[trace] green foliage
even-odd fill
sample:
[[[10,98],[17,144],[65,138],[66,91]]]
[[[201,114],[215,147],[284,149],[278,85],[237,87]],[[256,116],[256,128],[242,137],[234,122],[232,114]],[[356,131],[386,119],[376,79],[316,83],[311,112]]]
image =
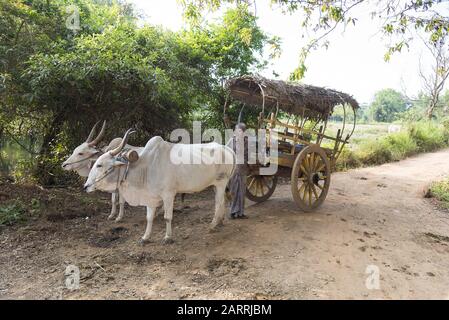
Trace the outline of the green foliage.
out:
[[[402,94],[392,89],[384,89],[375,93],[375,97],[370,107],[370,111],[372,115],[374,121],[383,122],[392,122],[399,119],[399,113],[406,111],[406,102]]]
[[[199,22],[187,30],[175,33],[149,25],[138,27],[135,22],[136,15],[130,6],[120,1],[74,0],[49,1],[39,0],[7,2],[0,0],[0,16],[10,22],[0,25],[0,53],[12,53],[5,56],[0,74],[0,133],[4,127],[11,135],[25,136],[31,130],[41,144],[34,174],[41,184],[60,184],[68,178],[60,168],[61,161],[74,147],[84,140],[92,125],[98,120],[108,119],[108,129],[105,140],[122,135],[125,130],[132,126],[138,129],[138,135],[132,138],[134,144],[145,144],[149,137],[160,134],[164,139],[173,128],[190,126],[191,120],[200,119],[215,127],[222,127],[222,108],[225,97],[222,87],[223,78],[254,72],[267,65],[262,59],[262,50],[267,43],[276,49],[279,39],[269,38],[258,28],[255,16],[249,12],[246,4],[226,11],[220,20],[211,24]],[[75,4],[79,9],[81,25],[76,33],[66,28],[67,8],[68,4]],[[25,171],[19,170],[18,178]]]
[[[336,164],[336,170],[339,171],[343,171],[347,170],[351,168],[356,168],[362,166],[361,160],[355,154],[346,144],[340,155]]]
[[[444,206],[449,209],[449,179],[444,180],[432,183],[431,187],[430,188],[431,195],[438,199],[438,200],[442,201]]]
[[[268,37],[257,25],[257,18],[249,12],[247,4],[241,4],[234,9],[230,9],[225,12],[220,23],[196,24],[190,29],[182,32],[181,37],[192,50],[197,57],[197,61],[201,61],[207,66],[209,90],[208,88],[209,98],[200,108],[195,109],[196,119],[206,122],[212,128],[223,128],[223,118],[222,110],[225,100],[225,93],[222,87],[222,81],[228,78],[250,73],[256,73],[265,67],[267,62],[261,60],[264,47],[268,44],[274,51],[274,56],[279,49],[279,37]],[[241,105],[229,107],[229,118],[233,121],[237,120]],[[245,108],[245,121],[257,117],[257,109]]]
[[[249,12],[246,5],[242,5],[234,9],[227,10],[224,14],[221,22],[194,28],[183,32],[182,36],[185,40],[187,45],[191,46],[199,56],[209,63],[216,77],[220,79],[248,73],[255,71],[261,67],[258,56],[262,55],[263,49],[268,40],[276,41],[267,37],[257,25],[257,18]]]
[[[36,182],[33,178],[34,159],[18,159],[13,168],[11,171],[11,174],[14,179],[14,181],[19,182]]]
[[[42,143],[40,162],[49,156],[50,149],[49,145],[59,132],[64,121],[61,112],[55,111],[54,104],[60,104],[62,109],[70,97],[61,95],[57,96],[57,92],[52,92],[49,98],[57,97],[58,102],[43,99],[39,102],[39,96],[43,92],[33,92],[30,79],[42,82],[43,78],[35,79],[31,73],[30,62],[35,62],[35,58],[65,53],[71,50],[75,38],[102,32],[106,25],[115,26],[124,23],[129,23],[133,20],[132,11],[129,7],[121,4],[115,0],[105,2],[88,0],[61,0],[57,1],[37,0],[0,0],[0,132],[20,139],[25,137]],[[74,4],[79,10],[81,25],[76,34],[65,26],[69,13],[67,7]],[[56,91],[60,92],[65,89],[58,87]],[[50,92],[52,88],[48,87],[44,89]],[[55,84],[59,79],[52,79]]]
[[[0,226],[9,226],[19,222],[21,222],[25,220],[27,211],[25,206],[19,201],[15,201],[10,203],[0,205]]]
[[[412,102],[412,106],[402,113],[399,116],[402,121],[409,122],[414,122],[428,119],[427,118],[427,109],[431,100],[429,96],[422,92],[419,92],[416,98]],[[449,90],[447,90],[439,96],[439,99],[435,109],[434,108],[433,117],[434,119],[439,120],[444,119],[447,115],[449,111]]]
[[[361,163],[368,165],[375,165],[393,161],[397,161],[413,154],[417,151],[417,146],[414,140],[409,135],[407,132],[399,132],[397,133],[393,133],[379,139],[365,142],[361,144],[356,154]]]
[[[42,208],[40,200],[32,197],[30,205],[30,209],[29,210],[31,215],[34,215],[40,213],[40,211]]]
[[[403,131],[386,135],[379,138],[372,138],[361,142],[357,147],[352,150],[348,148],[343,151],[337,162],[337,168],[342,169],[347,169],[353,167],[358,167],[364,165],[377,165],[393,161],[397,161],[417,153],[426,152],[449,146],[449,129],[443,125],[433,122],[424,121],[408,125]]]
[[[408,128],[408,133],[412,139],[416,142],[417,146],[419,152],[423,152],[432,151],[443,146],[447,145],[449,141],[448,132],[443,126],[430,121],[428,122],[422,122],[410,124]]]

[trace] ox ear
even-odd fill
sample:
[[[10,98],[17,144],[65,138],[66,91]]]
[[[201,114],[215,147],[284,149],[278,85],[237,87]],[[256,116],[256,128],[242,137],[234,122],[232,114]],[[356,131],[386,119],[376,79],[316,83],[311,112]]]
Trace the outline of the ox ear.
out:
[[[114,157],[113,160],[113,166],[122,166],[127,164],[128,162],[125,158],[121,157]]]

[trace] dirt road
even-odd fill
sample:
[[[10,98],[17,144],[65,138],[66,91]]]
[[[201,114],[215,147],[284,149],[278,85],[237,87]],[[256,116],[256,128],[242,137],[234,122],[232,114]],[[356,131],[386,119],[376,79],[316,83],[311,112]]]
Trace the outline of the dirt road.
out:
[[[76,299],[81,298],[123,298],[127,299],[180,298],[200,299],[209,298],[266,298],[285,299],[334,298],[355,299],[449,298],[449,213],[438,209],[432,200],[422,198],[423,186],[449,172],[449,149],[378,167],[366,168],[333,175],[329,195],[323,206],[313,213],[302,213],[296,208],[290,193],[289,185],[280,185],[270,200],[259,205],[248,204],[248,220],[228,220],[223,228],[215,233],[208,233],[208,226],[212,218],[213,198],[211,191],[189,197],[184,204],[177,202],[174,217],[174,244],[166,245],[160,244],[166,226],[161,215],[156,218],[152,238],[154,242],[141,247],[137,242],[144,232],[145,217],[144,208],[128,208],[123,222],[117,224],[106,220],[108,210],[65,219],[50,219],[44,217],[28,225],[4,229],[0,235],[0,298]],[[80,268],[80,289],[71,291],[66,289],[64,272],[68,264]],[[366,278],[374,279],[370,284],[375,286],[375,269],[380,272],[379,289],[367,289]],[[107,209],[108,196],[100,195],[101,200]]]

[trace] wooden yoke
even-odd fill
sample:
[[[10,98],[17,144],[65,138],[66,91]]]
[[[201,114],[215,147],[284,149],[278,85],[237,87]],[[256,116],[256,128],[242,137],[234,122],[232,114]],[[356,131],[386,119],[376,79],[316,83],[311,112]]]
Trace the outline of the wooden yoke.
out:
[[[128,161],[132,163],[137,161],[139,159],[139,155],[138,155],[137,151],[133,150],[130,150],[126,152],[124,156]]]

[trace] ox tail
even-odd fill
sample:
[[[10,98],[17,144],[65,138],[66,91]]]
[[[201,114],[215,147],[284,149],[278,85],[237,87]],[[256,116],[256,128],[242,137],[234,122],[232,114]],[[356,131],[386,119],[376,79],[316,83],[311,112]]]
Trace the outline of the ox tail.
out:
[[[233,164],[232,169],[230,173],[229,178],[230,178],[234,175],[236,168],[236,155],[234,151],[231,148],[227,147],[227,149],[231,152],[233,159]],[[230,193],[229,182],[225,189],[225,197],[228,202],[232,202],[233,197],[231,191]]]
[[[226,147],[231,153],[233,158],[233,166],[230,174],[229,177],[230,178],[234,175],[236,168],[236,156],[235,152],[231,149],[232,148]]]
[[[231,192],[230,191],[229,186],[226,186],[225,193],[226,200],[229,202],[232,202],[233,197]]]

